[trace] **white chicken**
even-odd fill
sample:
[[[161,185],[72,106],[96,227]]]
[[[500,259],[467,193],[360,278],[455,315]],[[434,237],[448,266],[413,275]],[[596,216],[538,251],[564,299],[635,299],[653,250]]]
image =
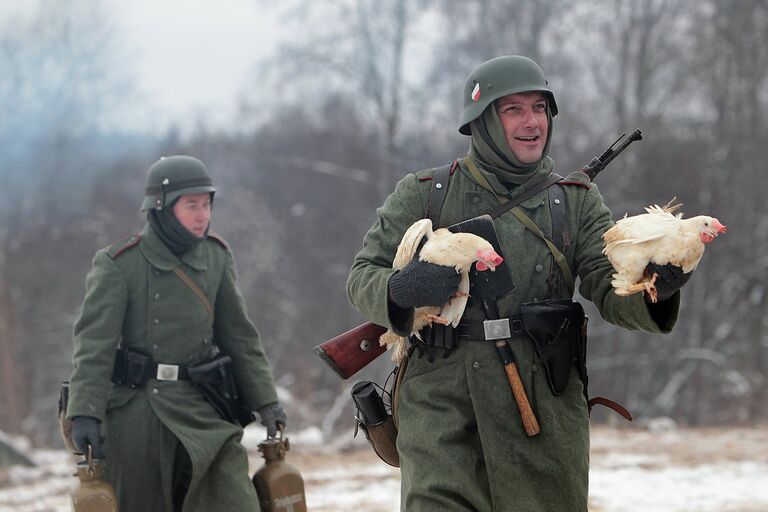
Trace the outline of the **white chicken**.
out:
[[[472,264],[476,262],[476,267],[478,271],[494,270],[504,261],[488,241],[481,237],[470,233],[454,233],[444,227],[433,231],[431,219],[421,219],[413,224],[405,233],[398,247],[393,263],[393,268],[401,270],[417,256],[421,261],[453,267],[461,276],[457,293],[444,306],[427,306],[415,308],[413,326],[410,334],[420,337],[418,331],[424,327],[435,322],[445,325],[457,326],[466,306],[470,288],[469,274]],[[392,351],[392,360],[399,364],[406,352],[406,339],[389,330],[380,337],[380,343]],[[417,255],[418,249],[425,235],[427,240]]]
[[[649,263],[661,265],[671,264],[682,268],[683,273],[689,273],[696,268],[704,252],[705,245],[711,242],[721,233],[726,232],[726,227],[715,218],[708,216],[698,216],[683,220],[683,213],[673,214],[682,204],[674,204],[675,198],[663,207],[653,205],[645,209],[647,213],[621,219],[603,234],[605,245],[603,250],[616,271],[613,275],[612,285],[617,295],[625,296],[646,290],[651,301],[656,303],[657,297],[655,283],[658,274],[646,275],[645,270]]]

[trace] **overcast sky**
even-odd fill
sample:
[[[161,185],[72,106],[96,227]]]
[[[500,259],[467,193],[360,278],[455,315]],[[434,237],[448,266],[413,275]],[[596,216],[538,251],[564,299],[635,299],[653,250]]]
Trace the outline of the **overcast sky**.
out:
[[[275,25],[263,8],[257,11],[256,0],[119,0],[120,7],[125,14],[123,20],[127,45],[136,48],[136,63],[140,88],[170,121],[186,119],[190,114],[202,114],[212,123],[230,117],[240,93],[253,73],[256,59],[269,53],[274,47]]]
[[[149,126],[161,130],[171,124],[184,123],[200,115],[213,126],[232,115],[238,96],[253,73],[256,59],[270,53],[275,47],[276,24],[270,12],[253,0],[105,0],[120,26],[119,39],[125,43],[125,52],[132,61],[127,63],[130,69],[136,70],[136,85],[142,99],[132,111],[136,118],[128,125]],[[32,9],[40,0],[0,0],[0,19]]]

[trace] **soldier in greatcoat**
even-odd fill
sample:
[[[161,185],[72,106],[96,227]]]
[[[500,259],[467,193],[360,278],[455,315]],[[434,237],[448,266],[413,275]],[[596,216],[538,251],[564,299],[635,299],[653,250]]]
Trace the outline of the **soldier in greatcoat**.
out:
[[[542,431],[536,436],[527,436],[494,343],[484,340],[482,325],[487,313],[471,297],[451,346],[434,338],[435,327],[420,340],[411,336],[412,350],[399,390],[397,447],[402,470],[401,505],[406,512],[461,511],[587,511],[589,448],[588,404],[576,362],[566,371],[564,388],[555,396],[530,337],[521,329],[511,328],[510,344],[526,392]],[[407,228],[439,206],[429,203],[444,194],[438,227],[445,227],[490,212],[505,200],[512,201],[538,186],[553,173],[554,162],[548,155],[558,106],[538,64],[523,56],[502,56],[483,63],[470,73],[464,87],[464,115],[458,131],[470,137],[469,154],[455,162],[438,186],[435,168],[406,175],[377,212],[378,220],[366,234],[363,248],[355,258],[346,286],[351,302],[370,320],[406,337],[411,329],[414,307],[445,304],[457,289],[459,279],[453,267],[413,262],[398,272],[391,267],[399,243]],[[676,323],[682,279],[663,283],[664,292],[657,304],[651,304],[640,294],[621,298],[611,291],[612,266],[602,252],[602,235],[612,224],[611,214],[596,187],[583,172],[577,172],[524,200],[519,206],[547,238],[552,238],[556,208],[561,208],[560,248],[569,269],[560,268],[547,244],[510,212],[494,218],[495,229],[515,288],[496,300],[498,312],[508,327],[516,325],[523,305],[573,298],[574,285],[562,276],[567,273],[580,277],[580,295],[594,303],[605,320],[628,329],[667,334]],[[563,199],[552,199],[557,187]]]
[[[222,354],[230,356],[235,380],[246,408],[258,415],[272,437],[287,417],[279,404],[271,369],[256,329],[247,314],[246,305],[237,284],[234,255],[222,238],[209,231],[214,188],[204,163],[190,156],[169,156],[158,161],[148,169],[144,204],[148,222],[142,231],[97,252],[86,280],[86,293],[81,314],[74,327],[74,369],[71,378],[67,416],[72,422],[72,441],[80,451],[92,450],[95,458],[106,458],[106,478],[115,488],[121,512],[259,510],[258,500],[249,477],[247,453],[240,442],[243,432],[241,425],[226,421],[190,381],[187,370]],[[122,367],[120,383],[113,383],[117,353],[142,362]]]

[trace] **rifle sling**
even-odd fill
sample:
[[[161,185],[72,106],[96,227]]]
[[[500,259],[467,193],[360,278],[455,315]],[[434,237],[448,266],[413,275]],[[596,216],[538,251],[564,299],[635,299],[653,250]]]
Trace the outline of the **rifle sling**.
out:
[[[427,216],[432,222],[433,228],[436,229],[438,225],[442,208],[448,188],[451,170],[454,164],[448,164],[436,169],[433,178],[433,182],[430,191]]]
[[[509,211],[529,230],[542,240],[546,244],[562,272],[567,284],[572,291],[575,287],[575,280],[565,257],[552,241],[547,238],[533,220],[528,217],[519,207],[521,203],[553,185],[564,178],[554,172],[524,192],[511,200],[497,194],[493,189],[488,181],[470,158],[462,160],[480,186],[492,192],[501,204],[489,214],[494,218]]]
[[[179,267],[175,267],[173,270],[174,274],[191,289],[200,300],[211,318],[212,320],[214,317],[214,313],[213,308],[204,291],[193,281],[191,277],[187,274]]]

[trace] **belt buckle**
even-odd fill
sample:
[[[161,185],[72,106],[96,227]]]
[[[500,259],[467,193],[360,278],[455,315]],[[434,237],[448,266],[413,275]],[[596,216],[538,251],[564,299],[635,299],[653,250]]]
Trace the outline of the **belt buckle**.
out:
[[[485,320],[483,324],[485,339],[489,341],[494,340],[511,338],[510,326],[507,317],[502,319],[492,320]]]
[[[156,380],[163,381],[178,381],[179,371],[179,365],[174,365],[158,363],[157,365]]]

